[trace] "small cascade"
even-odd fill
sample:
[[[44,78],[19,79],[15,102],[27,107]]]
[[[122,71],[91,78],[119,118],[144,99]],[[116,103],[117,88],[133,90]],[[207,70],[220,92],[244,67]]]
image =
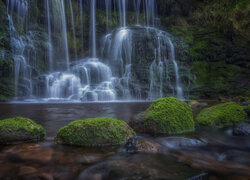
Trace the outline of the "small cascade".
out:
[[[111,17],[111,11],[112,5],[111,7],[112,3],[111,5],[111,0],[105,0],[106,15],[106,32],[108,33],[110,31],[109,28],[109,20]]]
[[[168,40],[170,48],[170,61],[171,59],[174,65],[175,73],[176,82],[176,86],[177,98],[182,99],[184,99],[182,87],[180,80],[179,73],[179,68],[175,58],[175,49],[173,44],[171,40],[168,37]]]
[[[92,57],[96,58],[96,28],[95,30],[96,26],[96,0],[91,0],[91,21],[90,36],[92,40]]]
[[[83,23],[83,2],[82,1],[84,0],[80,0],[79,2],[80,12],[80,23],[81,37],[81,54],[83,54],[84,50],[84,45],[83,47],[84,41],[83,26],[84,26]]]
[[[50,72],[52,72],[54,68],[53,67],[54,62],[53,61],[53,46],[52,42],[51,29],[50,11],[50,5],[49,0],[46,0],[46,5],[47,15],[48,31],[48,42],[49,46],[48,50],[49,64],[49,68]]]
[[[16,30],[12,19],[12,16],[9,14],[8,16],[10,32],[11,42],[12,52],[12,56],[14,60],[14,66],[15,66],[14,70],[15,79],[14,83],[15,97],[31,95],[33,94],[32,87],[32,74],[35,70],[29,65],[29,61],[31,61],[31,57],[30,56],[35,53],[35,49],[33,43],[32,37],[32,33],[31,32],[25,36],[20,36]],[[20,84],[24,85],[25,91],[26,93],[21,95],[18,93],[19,87]],[[19,6],[19,12],[23,12]],[[14,7],[15,7],[15,2],[13,6],[13,4],[10,5]]]
[[[71,23],[73,35],[74,47],[74,51],[75,59],[77,59],[77,55],[76,44],[76,39],[75,24],[73,11],[72,4],[71,0],[69,0],[70,11],[71,17]]]
[[[7,10],[7,14],[10,14],[15,11],[16,12],[18,16],[18,20],[19,22],[21,21],[23,22],[27,12],[28,8],[28,6],[27,1],[23,0],[22,1],[18,0],[6,0]]]
[[[67,33],[67,26],[65,12],[64,1],[60,1],[59,4],[60,2],[60,12],[61,18],[62,28],[62,32],[64,43],[64,48],[65,46],[64,52],[65,50],[66,64],[66,68],[68,72],[69,70],[70,63],[69,56],[68,40]]]
[[[135,0],[134,3],[134,7],[136,14],[136,24],[139,24],[140,8],[141,6],[141,0]]]
[[[52,100],[59,100],[66,99],[70,100],[79,99],[79,90],[81,87],[80,78],[73,74],[67,73],[56,72],[51,74],[46,77],[46,89],[47,97]]]

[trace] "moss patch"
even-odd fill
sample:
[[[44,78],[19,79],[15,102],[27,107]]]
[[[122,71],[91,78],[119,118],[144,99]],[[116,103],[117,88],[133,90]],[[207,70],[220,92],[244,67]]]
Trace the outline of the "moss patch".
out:
[[[25,141],[34,140],[38,140],[42,139],[45,135],[46,134],[45,130],[42,126],[31,120],[27,118],[19,117],[14,117],[16,118],[12,118],[1,120],[0,123],[0,143],[2,144],[6,144],[14,142]]]
[[[179,134],[181,133],[194,131],[194,123],[192,111],[190,107],[184,102],[178,99],[173,97],[168,97],[170,98],[162,98],[155,101],[153,103],[148,109],[145,116],[145,120],[144,125],[146,129],[150,132],[158,134],[168,134],[170,135],[175,134]]]
[[[74,145],[83,146],[91,146],[114,145],[119,145],[125,143],[129,139],[136,135],[134,131],[123,121],[112,118],[102,117],[104,118],[91,118],[83,120],[77,120],[72,122],[59,130],[55,138],[57,143],[62,144]]]
[[[200,112],[196,118],[196,122],[201,125],[224,125],[228,124],[237,123],[245,121],[247,115],[244,111],[242,107],[234,102],[229,102],[227,103],[219,104],[211,107],[209,108],[204,109]]]

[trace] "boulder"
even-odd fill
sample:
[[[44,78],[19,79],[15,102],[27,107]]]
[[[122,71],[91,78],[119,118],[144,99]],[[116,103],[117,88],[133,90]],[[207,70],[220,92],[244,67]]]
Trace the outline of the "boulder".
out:
[[[242,107],[234,102],[227,102],[229,103],[224,103],[213,106],[209,108],[204,109],[200,112],[196,118],[196,120],[197,124],[202,125],[213,125],[211,126],[218,125],[228,125],[228,124],[244,122],[246,119],[247,115]]]
[[[81,120],[74,121],[59,130],[57,134],[55,139],[57,143],[61,144],[81,146],[96,146],[115,145],[119,145],[124,143],[128,140],[136,135],[134,131],[123,121],[112,118],[101,117],[103,118],[92,118]]]
[[[14,117],[16,118],[12,118],[1,120],[0,121],[0,144],[9,144],[22,142],[31,141],[37,141],[43,139],[46,133],[45,129],[40,125],[30,119],[21,117]]]
[[[142,113],[137,116],[134,121],[129,124],[133,125],[131,126],[140,132],[156,134],[165,134],[169,135],[185,133],[186,132],[190,132],[194,131],[194,123],[192,111],[188,104],[176,98],[172,97],[167,97],[169,98],[161,98],[153,102],[151,106],[149,107],[145,113]]]
[[[238,136],[249,136],[250,134],[250,124],[248,123],[240,123],[236,125],[233,130],[233,135]]]

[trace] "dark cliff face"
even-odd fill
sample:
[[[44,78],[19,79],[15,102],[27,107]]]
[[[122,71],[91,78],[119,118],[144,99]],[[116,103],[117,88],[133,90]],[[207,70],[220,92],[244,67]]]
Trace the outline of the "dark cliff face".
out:
[[[14,66],[13,61],[11,54],[10,36],[9,33],[9,23],[8,18],[6,12],[5,4],[1,1],[0,2],[0,24],[1,22],[0,29],[0,101],[5,101],[10,100],[13,96],[14,91],[13,86],[14,79],[13,78],[13,70]]]
[[[184,37],[188,47],[190,63],[194,75],[196,76],[193,80],[193,89],[191,93],[194,97],[213,97],[233,95],[243,95],[247,94],[250,84],[249,79],[250,69],[249,71],[250,63],[250,21],[249,17],[250,13],[250,2],[247,0],[224,0],[218,1],[214,0],[210,1],[204,0],[157,0],[158,4],[158,11],[160,15],[162,24],[162,28],[168,30],[176,36]]]

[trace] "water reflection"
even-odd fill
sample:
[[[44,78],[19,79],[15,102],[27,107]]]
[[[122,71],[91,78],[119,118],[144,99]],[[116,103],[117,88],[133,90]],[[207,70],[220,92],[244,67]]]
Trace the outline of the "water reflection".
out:
[[[44,126],[47,132],[47,136],[55,136],[58,129],[74,120],[89,118],[98,117],[112,117],[123,120],[127,122],[131,119],[134,115],[143,111],[148,108],[151,102],[136,102],[132,103],[86,103],[82,104],[78,103],[68,104],[0,104],[0,119],[8,118],[10,117],[21,116],[29,118],[35,121]]]

